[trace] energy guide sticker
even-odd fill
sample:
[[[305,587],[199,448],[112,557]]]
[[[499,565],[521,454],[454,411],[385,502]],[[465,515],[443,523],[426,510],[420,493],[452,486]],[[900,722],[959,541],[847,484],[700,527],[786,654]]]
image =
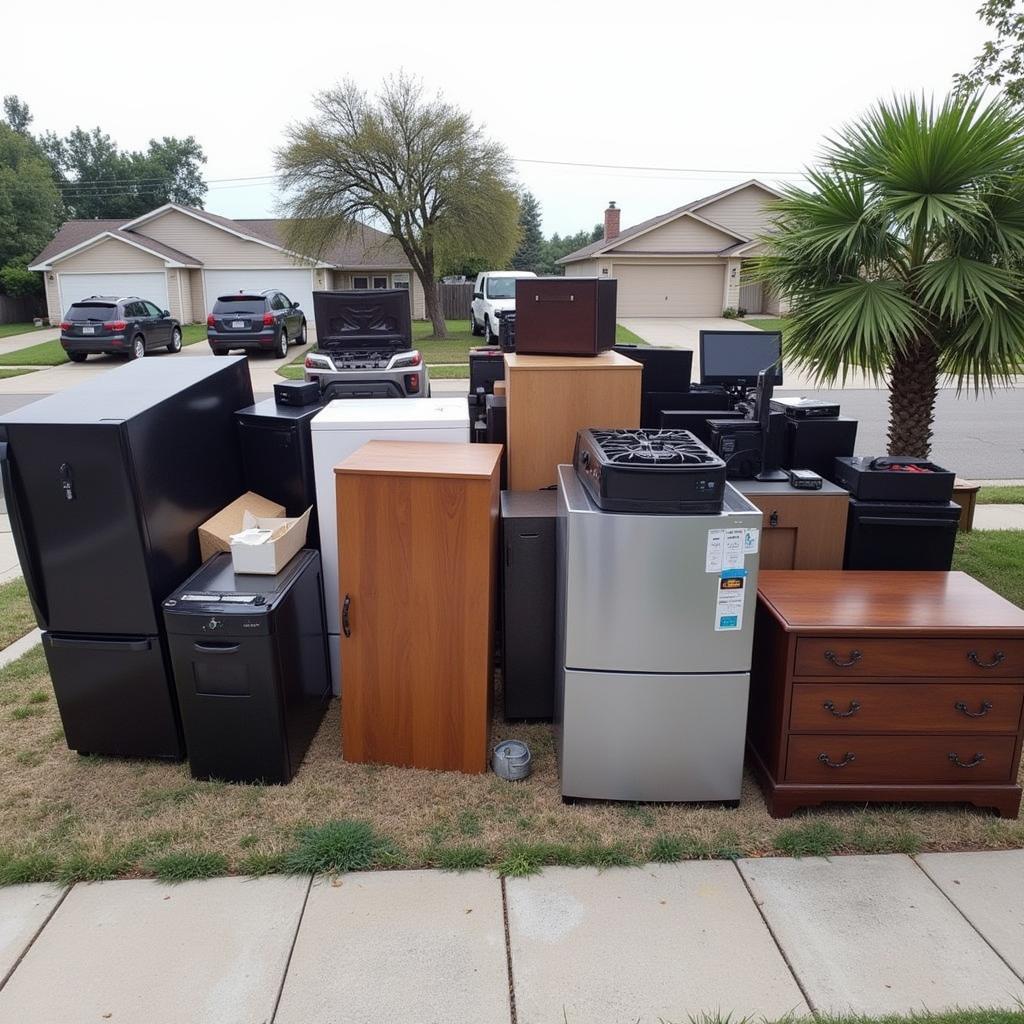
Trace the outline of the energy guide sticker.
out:
[[[740,630],[742,626],[743,610],[746,580],[746,569],[725,569],[718,578],[714,631],[723,631]]]

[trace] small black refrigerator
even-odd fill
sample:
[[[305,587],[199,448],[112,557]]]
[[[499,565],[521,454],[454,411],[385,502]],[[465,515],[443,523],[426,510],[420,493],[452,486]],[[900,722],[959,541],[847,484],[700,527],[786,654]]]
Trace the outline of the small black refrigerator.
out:
[[[246,358],[166,356],[142,359],[3,416],[0,425],[0,467],[13,536],[39,627],[68,746],[78,752],[130,757],[182,758],[184,750],[159,603],[201,563],[196,527],[243,492],[239,443],[234,420],[234,410],[253,401]]]

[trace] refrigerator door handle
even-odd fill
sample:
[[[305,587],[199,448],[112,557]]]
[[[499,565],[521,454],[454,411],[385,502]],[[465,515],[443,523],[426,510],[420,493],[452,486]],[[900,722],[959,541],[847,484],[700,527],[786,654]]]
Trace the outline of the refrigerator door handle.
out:
[[[32,554],[32,547],[28,541],[15,487],[8,442],[0,442],[0,475],[7,504],[7,510],[17,554],[19,558],[30,599],[40,624],[45,627],[49,617],[44,588]]]
[[[50,645],[55,648],[75,648],[92,650],[134,652],[141,652],[151,650],[152,644],[151,639],[145,639],[125,641],[78,638],[55,636],[51,634],[49,638]]]

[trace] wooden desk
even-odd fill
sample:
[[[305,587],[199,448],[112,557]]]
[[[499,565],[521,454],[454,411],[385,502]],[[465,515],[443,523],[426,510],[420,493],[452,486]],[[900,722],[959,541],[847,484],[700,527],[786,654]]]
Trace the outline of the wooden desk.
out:
[[[964,802],[996,809],[1004,818],[1018,815],[1022,791],[1018,784],[1024,699],[1024,612],[962,572],[760,572],[748,726],[748,748],[773,817],[787,817],[797,808],[831,801]]]
[[[577,432],[588,427],[611,428],[638,428],[640,423],[642,365],[612,350],[593,357],[534,356],[509,353],[505,355],[506,381],[508,460],[508,489],[514,491],[536,490],[555,484],[557,465],[571,463]]]
[[[738,490],[762,511],[764,517],[762,527],[759,564],[761,570],[784,569],[842,569],[844,553],[849,496],[847,491],[825,480],[820,490],[803,490],[794,488],[787,482],[764,482],[753,480],[731,481]]]
[[[350,761],[479,773],[488,767],[501,445],[370,441],[336,467],[342,620],[341,650],[345,673],[342,700],[343,757]]]

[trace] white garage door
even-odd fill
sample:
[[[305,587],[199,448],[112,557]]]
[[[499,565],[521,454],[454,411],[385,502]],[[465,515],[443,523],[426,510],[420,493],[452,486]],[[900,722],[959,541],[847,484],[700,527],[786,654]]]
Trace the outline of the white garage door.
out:
[[[218,296],[247,291],[258,292],[270,289],[280,290],[292,301],[298,301],[311,326],[313,321],[312,286],[312,272],[308,269],[289,269],[285,270],[204,270],[207,308],[203,315],[203,319],[212,309],[213,304]]]
[[[62,313],[66,313],[70,306],[80,300],[94,295],[119,297],[134,296],[151,301],[162,310],[168,308],[166,274],[163,270],[153,272],[92,274],[68,273],[59,274]]]
[[[720,316],[723,308],[724,286],[724,266],[720,264],[702,265],[641,265],[615,264],[613,273],[617,280],[617,312],[619,316],[642,316],[663,317],[686,316]]]

